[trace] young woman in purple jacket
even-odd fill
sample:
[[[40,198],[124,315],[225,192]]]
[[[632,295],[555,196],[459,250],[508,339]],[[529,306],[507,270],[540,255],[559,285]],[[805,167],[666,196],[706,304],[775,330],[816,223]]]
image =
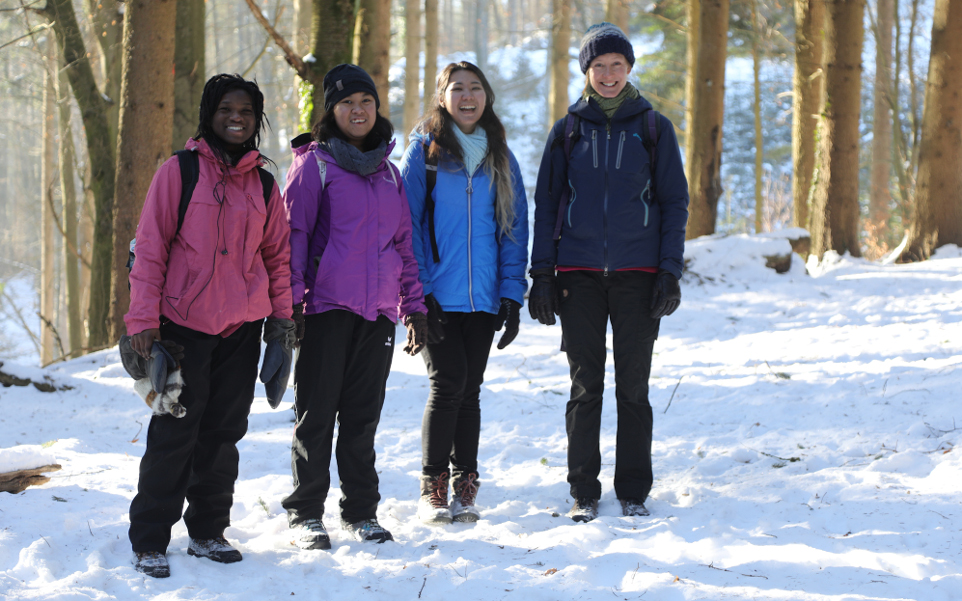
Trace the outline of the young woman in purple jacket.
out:
[[[410,213],[400,175],[388,159],[392,149],[393,125],[377,112],[380,101],[372,78],[356,65],[341,64],[324,75],[325,113],[312,130],[310,145],[293,141],[295,158],[290,169],[284,194],[291,228],[291,276],[294,313],[300,344],[295,367],[295,398],[296,424],[292,446],[293,492],[282,501],[298,547],[305,549],[328,549],[332,546],[322,519],[330,483],[330,464],[335,424],[340,424],[336,450],[341,492],[340,509],[341,526],[359,540],[381,542],[394,539],[377,521],[378,477],[375,468],[374,442],[393,354],[396,319],[402,318],[408,329],[407,353],[414,355],[423,348],[427,325],[423,295],[412,245]]]

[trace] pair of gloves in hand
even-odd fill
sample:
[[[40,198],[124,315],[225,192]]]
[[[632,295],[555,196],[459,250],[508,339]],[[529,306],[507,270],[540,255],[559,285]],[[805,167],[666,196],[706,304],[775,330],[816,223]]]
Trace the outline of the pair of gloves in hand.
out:
[[[404,321],[407,328],[407,342],[403,350],[413,356],[422,350],[426,344],[436,344],[444,340],[444,326],[449,321],[442,307],[432,294],[427,294],[424,299],[428,314],[414,313],[407,316]],[[519,332],[521,304],[512,299],[502,297],[500,307],[495,319],[495,332],[504,329],[504,333],[498,343],[498,349],[503,349],[513,341]]]
[[[533,283],[529,298],[529,311],[532,318],[545,325],[555,325],[555,315],[560,313],[560,302],[554,268],[531,269]],[[678,279],[668,271],[659,271],[655,280],[650,308],[650,318],[658,319],[672,314],[680,306],[681,294]]]
[[[293,349],[298,346],[304,330],[303,305],[295,305],[294,310],[294,320],[268,318],[265,323],[263,337],[266,347],[259,377],[261,382],[264,383],[268,401],[272,409],[277,408],[288,386],[292,365],[292,357]]]
[[[183,385],[181,370],[181,362],[184,357],[184,347],[171,340],[162,340],[154,339],[150,348],[150,356],[145,358],[133,349],[131,336],[123,335],[119,342],[119,347],[122,363],[126,371],[135,380],[134,389],[152,410],[154,414],[159,416],[169,414],[178,418],[186,416],[186,408],[178,402]]]

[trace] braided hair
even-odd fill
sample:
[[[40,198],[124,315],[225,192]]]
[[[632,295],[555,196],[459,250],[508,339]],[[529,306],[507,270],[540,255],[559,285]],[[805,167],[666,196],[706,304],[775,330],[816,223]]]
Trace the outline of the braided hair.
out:
[[[264,97],[256,82],[243,79],[240,75],[224,73],[212,76],[205,84],[199,109],[199,123],[194,139],[203,138],[214,153],[225,163],[232,164],[236,159],[252,150],[258,150],[261,133],[269,122],[264,110]],[[233,156],[227,149],[223,140],[212,130],[212,120],[224,95],[237,89],[248,94],[251,98],[255,120],[254,134],[244,142],[238,156]]]

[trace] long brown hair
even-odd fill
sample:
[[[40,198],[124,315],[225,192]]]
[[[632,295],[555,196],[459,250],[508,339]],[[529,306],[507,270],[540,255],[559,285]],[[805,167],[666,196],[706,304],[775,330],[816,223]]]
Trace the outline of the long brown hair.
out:
[[[463,70],[469,71],[478,77],[485,92],[486,100],[483,112],[478,122],[487,135],[488,153],[482,165],[494,184],[496,196],[495,213],[499,228],[513,240],[514,236],[512,229],[515,217],[514,196],[514,185],[504,127],[494,110],[495,94],[480,68],[467,61],[448,64],[438,76],[436,88],[430,107],[417,127],[418,132],[432,135],[433,139],[427,151],[428,156],[439,159],[442,149],[463,163],[463,151],[453,130],[457,125],[450,113],[440,104],[453,73]]]

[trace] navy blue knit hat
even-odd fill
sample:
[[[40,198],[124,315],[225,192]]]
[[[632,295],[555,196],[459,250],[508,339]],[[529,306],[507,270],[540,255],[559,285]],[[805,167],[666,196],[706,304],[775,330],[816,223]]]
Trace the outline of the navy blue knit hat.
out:
[[[592,61],[599,56],[610,53],[621,53],[629,63],[629,68],[633,66],[635,61],[634,50],[626,35],[615,25],[608,22],[601,22],[588,28],[581,42],[579,57],[579,63],[582,73],[586,73]]]
[[[377,110],[381,106],[376,87],[371,77],[361,68],[352,64],[339,64],[331,69],[324,77],[323,81],[324,95],[324,111],[330,111],[333,106],[345,98],[357,92],[365,92],[370,94],[374,97]]]

